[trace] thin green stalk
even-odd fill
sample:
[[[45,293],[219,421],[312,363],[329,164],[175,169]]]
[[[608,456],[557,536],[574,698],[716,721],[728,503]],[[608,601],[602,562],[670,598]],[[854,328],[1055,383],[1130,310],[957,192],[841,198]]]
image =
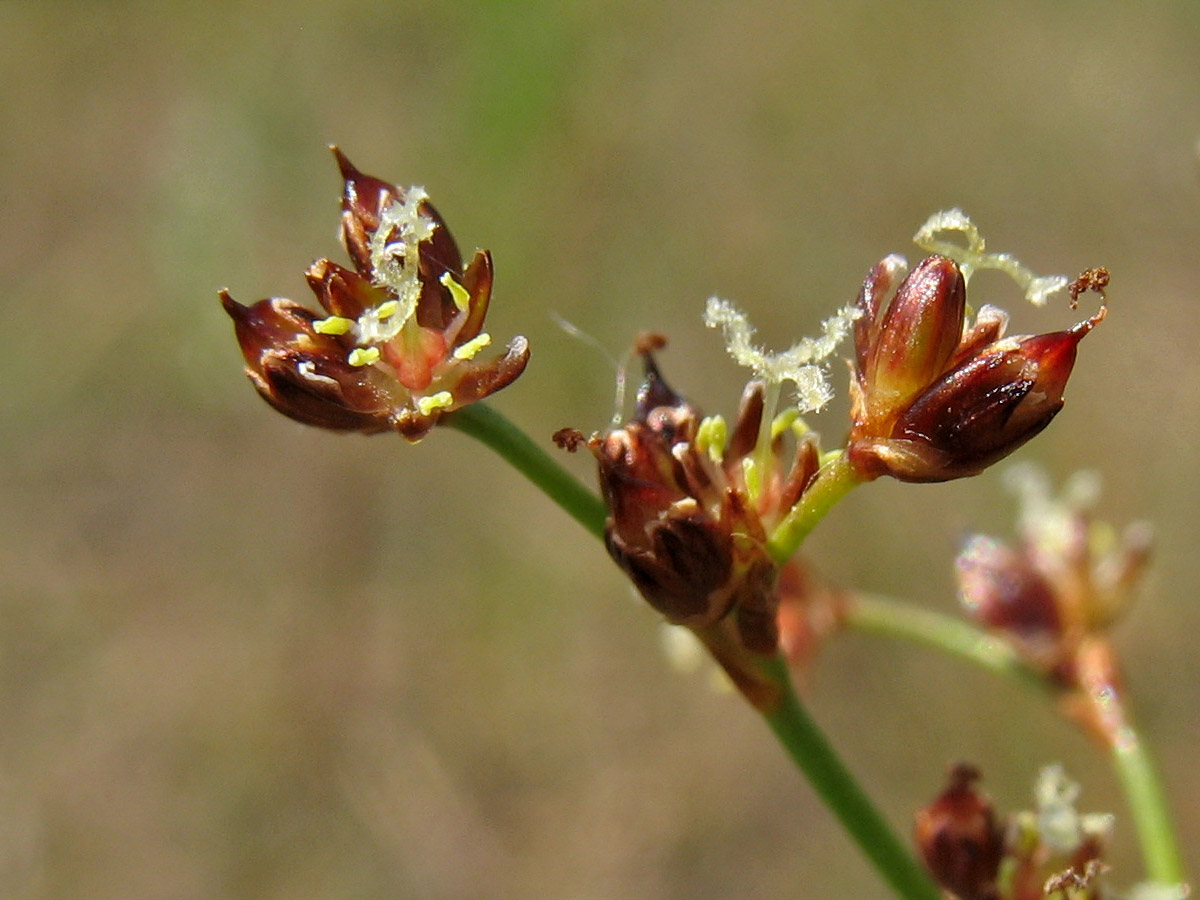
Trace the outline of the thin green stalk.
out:
[[[1156,767],[1135,728],[1127,721],[1113,742],[1112,752],[1113,763],[1124,790],[1137,832],[1148,877],[1153,881],[1165,884],[1179,884],[1187,881],[1174,827],[1170,815],[1163,785]]]
[[[1012,678],[1049,696],[1055,695],[1055,685],[1024,663],[1009,645],[958,619],[881,597],[858,595],[845,616],[846,625],[861,631],[912,640],[966,660],[996,674]],[[1121,725],[1111,743],[1111,757],[1133,818],[1148,879],[1164,884],[1179,884],[1187,880],[1162,781],[1146,747],[1125,709],[1120,712]],[[1113,702],[1123,702],[1118,694]]]
[[[445,419],[445,423],[482,442],[523,474],[591,534],[603,540],[607,511],[602,501],[583,485],[543,449],[500,413],[485,403],[475,403],[455,412]]]
[[[793,556],[810,533],[837,502],[862,481],[854,471],[845,453],[841,453],[825,464],[805,491],[800,501],[775,528],[768,541],[767,548],[773,559],[781,565]]]
[[[1050,687],[1044,678],[1024,663],[1010,645],[956,618],[912,605],[866,594],[856,594],[845,615],[845,623],[854,629],[895,638],[904,638],[964,659],[1001,676],[1010,677],[1034,688],[1046,691]]]
[[[884,819],[841,760],[796,695],[785,664],[781,658],[775,657],[765,665],[769,675],[784,689],[781,702],[764,716],[778,739],[821,798],[896,893],[907,900],[941,900],[941,893],[901,839]]]
[[[888,884],[905,900],[940,900],[940,893],[919,864],[876,809],[797,698],[785,663],[777,656],[764,664],[767,676],[779,685],[781,701],[763,715],[790,757]],[[521,472],[594,536],[603,538],[607,513],[603,502],[582,485],[522,431],[485,403],[477,403],[458,411],[446,419],[446,423],[481,441]],[[818,478],[818,500],[810,503],[790,527],[786,538],[798,545],[836,501],[858,482],[840,458],[824,468]]]

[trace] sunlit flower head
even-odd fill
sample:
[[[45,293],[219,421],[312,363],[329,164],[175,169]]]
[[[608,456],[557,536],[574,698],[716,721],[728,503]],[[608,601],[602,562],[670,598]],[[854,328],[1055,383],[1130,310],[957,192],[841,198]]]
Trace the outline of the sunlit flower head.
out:
[[[1105,317],[1105,308],[1068,330],[1041,335],[1006,337],[1007,314],[997,308],[984,305],[968,323],[967,283],[973,271],[998,268],[1017,282],[1031,302],[1043,305],[1048,294],[1069,286],[1065,276],[1038,277],[1009,254],[987,253],[980,233],[960,210],[952,210],[934,215],[915,235],[918,244],[937,253],[924,259],[906,276],[906,261],[896,255],[885,258],[869,272],[856,303],[854,377],[851,387],[853,424],[848,452],[859,476],[868,479],[886,475],[912,482],[942,481],[974,475],[1014,451],[1045,428],[1062,407],[1064,390],[1075,361],[1077,345]],[[947,232],[964,234],[965,245],[939,236]]]
[[[321,427],[370,433],[395,430],[414,442],[424,436],[444,415],[498,391],[522,374],[530,354],[525,337],[514,337],[503,356],[484,360],[478,355],[492,340],[483,329],[494,279],[490,254],[479,250],[466,266],[448,229],[420,186],[405,190],[360,172],[334,147],[344,180],[341,235],[355,268],[348,269],[324,258],[313,264],[305,275],[325,313],[324,317],[286,299],[272,298],[244,307],[222,290],[221,301],[233,320],[251,381],[269,404],[294,419]]]

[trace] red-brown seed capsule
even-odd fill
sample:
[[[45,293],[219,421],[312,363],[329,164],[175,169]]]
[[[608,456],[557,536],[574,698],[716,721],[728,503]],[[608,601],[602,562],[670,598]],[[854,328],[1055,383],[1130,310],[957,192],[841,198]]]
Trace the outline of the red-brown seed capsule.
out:
[[[1004,848],[1003,834],[996,822],[991,800],[973,788],[981,773],[973,766],[958,763],[951,771],[947,788],[934,802],[917,812],[915,823],[915,836],[918,847],[931,873],[940,885],[961,900],[995,900],[998,896],[995,883]]]
[[[852,392],[854,424],[848,451],[852,464],[863,479],[887,475],[909,482],[942,481],[974,475],[1003,458],[1044,429],[1063,406],[1063,393],[1074,364],[1079,341],[1104,318],[1105,308],[1069,330],[1036,336],[1003,337],[1004,317],[996,309],[984,307],[974,327],[963,333],[961,277],[952,261],[930,256],[901,286],[878,331],[866,328],[856,332],[856,376]],[[868,314],[878,306],[877,286],[882,277],[878,266],[865,283],[859,306]],[[952,345],[947,335],[957,334]]]

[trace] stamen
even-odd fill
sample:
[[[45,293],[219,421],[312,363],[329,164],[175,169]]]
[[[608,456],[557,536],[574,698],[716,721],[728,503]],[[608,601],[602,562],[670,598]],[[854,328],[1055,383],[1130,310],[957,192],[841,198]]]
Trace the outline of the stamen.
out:
[[[762,490],[762,474],[763,468],[753,458],[747,457],[742,459],[743,476],[748,495],[753,503],[757,504]]]
[[[491,343],[491,335],[484,331],[471,340],[466,342],[458,347],[452,352],[455,359],[464,360],[469,360],[474,358],[480,351]]]
[[[379,360],[381,355],[380,350],[375,346],[363,348],[355,348],[348,356],[348,361],[351,366],[359,367],[373,364]]]
[[[470,306],[471,296],[467,290],[448,271],[443,274],[439,280],[442,285],[447,287],[457,308],[461,311],[466,311]]]
[[[772,442],[789,429],[793,429],[795,425],[800,419],[800,413],[798,409],[792,408],[788,408],[775,417],[771,423],[770,438]],[[804,432],[808,428],[801,423]]]
[[[343,335],[349,332],[356,324],[354,320],[339,316],[332,316],[324,319],[316,320],[312,323],[315,331],[320,334],[333,335]]]
[[[698,449],[707,454],[712,461],[719,464],[722,460],[727,443],[728,435],[728,428],[725,419],[719,415],[704,417],[697,430],[695,442]]]
[[[376,309],[376,315],[379,320],[385,320],[394,316],[399,309],[399,303],[395,300],[389,300],[379,305]]]
[[[441,391],[427,397],[422,397],[417,399],[417,409],[421,414],[426,415],[438,409],[443,409],[453,405],[453,395],[448,391]]]

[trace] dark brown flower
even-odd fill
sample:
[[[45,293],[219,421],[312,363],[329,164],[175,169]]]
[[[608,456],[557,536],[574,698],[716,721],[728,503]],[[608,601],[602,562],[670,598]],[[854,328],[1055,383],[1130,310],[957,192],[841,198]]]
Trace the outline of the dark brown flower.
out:
[[[1063,405],[1063,392],[1075,361],[1077,343],[1104,318],[1105,308],[1069,330],[1041,335],[1004,338],[1007,315],[993,307],[982,307],[972,328],[965,328],[966,286],[958,264],[944,256],[930,256],[920,263],[897,288],[889,304],[884,302],[899,271],[900,261],[890,256],[870,272],[856,301],[860,316],[855,325],[855,365],[852,385],[853,425],[847,454],[863,479],[887,475],[910,482],[942,481],[973,475],[1008,455],[1047,426]]]
[[[990,630],[1002,632],[1026,660],[1044,672],[1053,672],[1062,662],[1065,626],[1057,592],[1026,555],[990,537],[975,535],[967,540],[957,558],[956,567],[960,594],[964,607],[973,618]]]
[[[671,623],[703,630],[738,609],[744,641],[759,652],[773,653],[777,639],[773,585],[776,568],[765,550],[766,536],[762,522],[743,491],[729,479],[723,459],[715,459],[698,440],[702,417],[699,411],[664,382],[650,351],[644,354],[646,377],[638,395],[634,416],[629,423],[588,442],[598,461],[602,494],[610,511],[606,540],[610,555],[629,576],[644,598]],[[757,429],[756,414],[761,416],[761,398],[745,403],[728,454],[739,456],[743,425]]]
[[[653,356],[654,346],[640,346],[646,371],[631,421],[587,441],[597,460],[601,491],[609,511],[605,540],[610,554],[647,601],[671,623],[692,629],[751,701],[763,709],[771,703],[775,686],[764,682],[754,660],[775,653],[779,644],[777,564],[766,547],[769,530],[796,504],[818,469],[818,452],[812,435],[798,440],[790,467],[782,465],[786,428],[764,429],[763,383],[754,380],[746,389],[735,424],[727,431],[721,418],[706,418],[663,380]]]
[[[957,764],[950,772],[948,786],[934,802],[918,811],[915,822],[915,834],[917,845],[931,873],[939,884],[961,900],[995,900],[999,896],[995,883],[1005,848],[1003,832],[997,823],[991,800],[976,790],[974,784],[980,777],[979,770],[967,764]]]
[[[493,275],[490,254],[480,250],[465,267],[457,243],[421,188],[403,189],[361,173],[334,147],[344,181],[341,237],[355,267],[351,270],[328,260],[319,260],[307,271],[307,280],[326,315],[320,316],[286,299],[272,298],[244,307],[221,290],[221,301],[233,320],[250,378],[261,395],[276,409],[301,422],[327,428],[371,433],[394,430],[414,441],[424,436],[444,415],[503,389],[523,372],[529,357],[528,343],[523,336],[512,339],[504,356],[485,361],[475,357],[491,340],[482,329],[491,294]]]
[[[956,560],[959,591],[964,608],[977,622],[1009,643],[1022,659],[1062,690],[1065,711],[1105,744],[1118,740],[1123,727],[1123,682],[1108,631],[1112,623],[1130,604],[1150,556],[1151,532],[1145,523],[1132,523],[1119,538],[1110,526],[1093,520],[1090,507],[1096,488],[1085,478],[1077,478],[1059,498],[1050,498],[1045,480],[1032,470],[1016,470],[1014,478],[1023,493],[1022,544],[1014,549],[988,536],[971,536]]]

